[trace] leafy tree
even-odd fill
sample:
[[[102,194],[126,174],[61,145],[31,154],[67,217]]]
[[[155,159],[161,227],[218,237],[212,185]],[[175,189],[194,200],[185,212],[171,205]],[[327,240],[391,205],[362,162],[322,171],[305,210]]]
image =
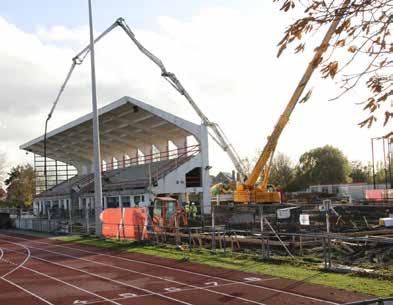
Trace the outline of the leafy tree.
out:
[[[25,205],[30,205],[32,202],[34,191],[34,181],[35,179],[34,170],[32,166],[28,164],[24,165],[20,165],[13,167],[8,174],[8,178],[4,181],[7,187],[7,201],[14,202]]]
[[[382,161],[378,161],[380,162],[376,162],[375,167],[375,180],[377,184],[383,184],[387,181],[385,180],[386,178],[389,183],[388,168],[386,170]],[[373,183],[372,173],[371,172],[369,184],[370,183]]]
[[[372,175],[370,167],[368,166],[363,165],[360,161],[354,161],[350,163],[351,171],[349,175],[349,176],[352,180],[353,183],[369,183]]]
[[[294,168],[290,159],[288,156],[282,153],[278,153],[273,159],[270,171],[270,180],[269,182],[273,184],[277,187],[284,188],[282,189],[287,190],[289,185],[294,177]]]
[[[344,183],[348,182],[350,168],[348,160],[340,150],[327,144],[326,146],[313,149],[305,153],[300,157],[296,172],[296,187],[301,188],[305,188],[310,185],[319,184],[327,184]]]
[[[327,25],[337,18],[340,18],[340,22],[327,48],[327,57],[315,64],[321,65],[321,74],[323,78],[333,78],[337,76],[341,77],[339,94],[333,98],[338,98],[360,84],[368,88],[369,93],[361,96],[359,102],[367,113],[367,118],[358,124],[362,127],[366,126],[370,127],[380,117],[384,117],[384,126],[393,116],[392,108],[393,96],[393,78],[391,72],[393,64],[391,57],[393,49],[393,38],[391,34],[393,17],[393,0],[272,0],[282,4],[281,10],[285,12],[293,11],[294,22],[290,24],[279,44],[278,57],[290,45],[294,45],[294,53],[300,53],[304,51],[307,43],[311,37],[324,32]]]

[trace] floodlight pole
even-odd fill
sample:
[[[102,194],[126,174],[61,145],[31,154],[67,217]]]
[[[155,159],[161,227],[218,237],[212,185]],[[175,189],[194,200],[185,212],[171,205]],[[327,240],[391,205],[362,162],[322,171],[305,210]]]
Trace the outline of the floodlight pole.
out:
[[[376,181],[375,166],[374,149],[374,142],[373,142],[375,138],[371,138],[371,144],[372,160],[372,167],[373,183],[373,188],[376,189]]]
[[[99,127],[99,122],[97,106],[96,85],[95,70],[94,43],[93,30],[92,13],[92,9],[91,0],[88,0],[89,10],[89,18],[90,40],[90,47],[91,69],[92,100],[93,116],[92,115],[93,123],[93,138],[94,160],[93,167],[94,165],[94,181],[95,203],[95,236],[101,236],[102,231],[101,228],[101,221],[100,216],[102,209],[102,192],[101,169],[100,150]]]

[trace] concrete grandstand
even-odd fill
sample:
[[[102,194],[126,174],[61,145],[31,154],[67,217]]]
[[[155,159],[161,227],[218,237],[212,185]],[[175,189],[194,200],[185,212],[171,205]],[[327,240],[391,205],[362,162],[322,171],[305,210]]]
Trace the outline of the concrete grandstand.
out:
[[[107,105],[99,110],[103,193],[103,208],[112,207],[147,206],[156,195],[167,195],[175,197],[184,202],[191,200],[198,203],[202,213],[210,213],[210,192],[207,126],[196,124],[130,97],[124,97]],[[94,210],[94,188],[92,134],[92,114],[90,113],[58,128],[47,134],[47,158],[66,165],[76,168],[76,175],[59,182],[56,165],[56,182],[46,189],[40,189],[34,200],[35,213],[45,213],[50,209],[59,209],[69,212],[72,216],[72,211],[84,209]],[[20,148],[39,156],[44,157],[44,135],[19,146]],[[42,175],[38,180],[43,180]]]

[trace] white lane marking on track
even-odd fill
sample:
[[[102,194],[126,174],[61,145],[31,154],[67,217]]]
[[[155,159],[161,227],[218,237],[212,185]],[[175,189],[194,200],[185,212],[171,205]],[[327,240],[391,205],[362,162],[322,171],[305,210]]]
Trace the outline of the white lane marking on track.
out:
[[[30,291],[16,284],[9,280],[4,278],[4,276],[3,275],[0,279],[21,290],[46,303],[46,304],[53,305],[55,305],[54,304],[46,300]],[[4,252],[2,248],[0,248],[1,253],[0,258],[0,260],[2,260],[4,255]]]
[[[45,262],[63,267],[87,274],[95,277],[103,279],[131,288],[144,291],[153,295],[159,296],[163,298],[168,299],[175,302],[187,305],[194,305],[191,303],[183,301],[164,295],[160,293],[148,290],[147,289],[131,285],[103,276],[96,274],[80,269],[76,268],[66,265],[58,263],[48,260],[35,256],[31,256],[31,257]],[[35,247],[30,246],[30,248],[40,249],[40,250],[59,255],[71,257],[73,256],[68,255],[63,255],[63,254]],[[0,239],[0,240],[12,243],[14,242],[11,242],[6,240]],[[11,250],[10,251],[16,252],[18,251]],[[73,257],[73,258],[78,259],[77,257]]]
[[[259,281],[262,279],[258,277],[245,277],[244,280],[248,282],[252,282]]]
[[[160,264],[131,259],[113,255],[105,254],[98,254],[95,252],[78,248],[67,246],[61,244],[57,244],[33,240],[11,235],[0,234],[7,237],[15,238],[36,243],[39,243],[53,247],[61,247],[66,249],[70,249],[101,256],[105,256],[122,260],[134,262],[147,265],[159,267],[170,270],[191,274],[212,278],[227,281],[257,288],[259,288],[285,294],[308,299],[315,301],[322,302],[329,304],[336,305],[341,305],[338,303],[334,302],[309,296],[303,295],[296,293],[278,289],[272,288],[265,286],[234,280],[232,280],[217,276],[209,275],[192,271],[177,268],[161,265]],[[272,280],[277,278],[269,278],[265,280]]]
[[[131,298],[138,297],[138,295],[134,293],[122,293],[118,295],[122,298]]]
[[[42,301],[47,304],[51,305],[55,305],[55,304],[50,302],[46,300],[34,293],[15,283],[5,278],[1,278],[1,280],[5,281],[14,286],[25,292]]]
[[[143,275],[149,277],[156,278],[162,280],[171,282],[185,286],[191,287],[197,290],[202,290],[232,298],[241,300],[247,302],[260,305],[267,305],[263,303],[249,299],[222,292],[211,290],[207,288],[184,283],[178,281],[165,279],[165,278],[152,275],[141,272],[139,272],[128,269],[102,263],[78,257],[71,255],[48,250],[42,248],[31,246],[28,247],[35,249],[67,257],[73,258],[79,260],[106,266],[112,268],[130,272]],[[112,279],[100,276],[97,274],[87,273],[97,277],[101,277],[127,286],[124,282],[120,282]],[[32,256],[32,257],[54,264],[58,264],[41,258],[36,256]],[[59,264],[60,265],[67,268],[74,268],[69,266]],[[73,269],[78,270],[81,272],[88,272],[80,269],[75,268]],[[137,287],[138,290],[143,288]],[[162,294],[157,293],[160,295]]]
[[[237,283],[224,283],[226,284],[216,285],[212,284],[211,286],[207,286],[204,288],[217,288],[226,286],[237,285]],[[186,292],[196,290],[198,290],[198,288],[183,288],[179,291],[184,292]],[[179,292],[177,291],[167,291],[169,292],[164,292],[164,294],[169,294]],[[151,294],[147,294],[143,295],[138,295],[135,297],[140,297],[151,296]],[[111,299],[114,300],[123,300],[128,298],[114,298],[116,299]],[[94,304],[102,301],[96,301],[87,303],[88,304]]]
[[[20,268],[24,266],[24,265],[29,259],[31,255],[30,250],[27,248],[23,246],[22,246],[26,251],[27,249],[27,254],[28,254],[24,260],[18,265],[14,268],[12,269],[8,272],[1,276],[0,278],[4,278],[3,279],[7,276],[11,274]],[[6,260],[3,259],[3,261],[6,261]],[[10,262],[7,261],[9,264]],[[15,265],[17,264],[12,264]]]
[[[105,297],[99,295],[95,293],[84,289],[59,279],[38,271],[25,266],[20,267],[23,269],[25,269],[43,276],[62,283],[69,286],[87,293],[92,295],[101,299],[99,302],[102,302],[102,300],[107,301],[113,303],[117,305],[122,305]],[[12,262],[8,262],[11,264],[12,264]]]
[[[168,287],[163,289],[166,291],[169,292],[178,292],[182,290],[181,288],[175,287]]]
[[[19,266],[20,268],[28,270],[43,276],[62,283],[69,286],[94,296],[101,299],[102,300],[108,301],[112,303],[117,305],[121,305],[122,304],[113,301],[103,296],[101,296],[95,293],[84,289],[80,287],[74,285],[70,283],[64,281],[60,279],[53,277],[49,275],[36,270],[30,268],[25,266]],[[3,259],[3,261],[5,261],[11,264],[16,264],[9,261]],[[16,252],[18,251],[11,250],[9,251]],[[25,246],[21,244],[22,247],[26,247]],[[4,276],[0,278],[4,279]],[[34,257],[30,255],[29,257]]]
[[[88,304],[88,301],[82,300],[76,300],[72,303],[75,305],[83,305]]]

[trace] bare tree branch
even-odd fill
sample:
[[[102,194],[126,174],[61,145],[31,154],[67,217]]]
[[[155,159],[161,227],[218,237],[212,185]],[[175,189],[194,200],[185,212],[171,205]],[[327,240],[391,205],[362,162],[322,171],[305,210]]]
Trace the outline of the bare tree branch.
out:
[[[393,116],[393,92],[392,88],[393,82],[392,71],[393,63],[391,56],[393,49],[393,0],[353,0],[344,12],[341,8],[342,0],[272,0],[281,4],[281,10],[289,14],[291,10],[303,9],[303,14],[287,28],[282,39],[278,45],[279,49],[278,57],[292,44],[296,41],[295,53],[299,53],[304,50],[306,44],[312,35],[319,33],[322,27],[330,23],[335,17],[340,16],[342,20],[329,46],[329,55],[323,59],[321,73],[323,78],[330,76],[331,78],[340,77],[339,86],[339,93],[330,100],[338,99],[356,87],[363,86],[369,89],[369,94],[364,96],[356,104],[365,105],[363,109],[369,116],[358,125],[371,127],[378,118],[383,118],[385,126]]]

